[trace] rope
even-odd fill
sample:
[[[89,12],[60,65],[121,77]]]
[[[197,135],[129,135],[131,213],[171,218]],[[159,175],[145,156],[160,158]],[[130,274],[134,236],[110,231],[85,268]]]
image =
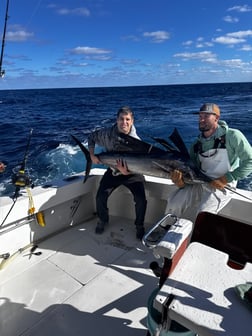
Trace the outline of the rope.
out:
[[[35,212],[35,208],[33,199],[31,191],[29,187],[26,187],[26,189],[29,199],[29,207],[28,211],[29,215],[33,215]]]

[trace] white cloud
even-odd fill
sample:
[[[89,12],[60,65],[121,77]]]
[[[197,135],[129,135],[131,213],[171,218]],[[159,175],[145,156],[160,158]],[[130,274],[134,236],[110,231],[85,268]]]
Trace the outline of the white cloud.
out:
[[[135,65],[139,63],[141,61],[138,59],[122,59],[121,62],[122,64],[127,65]]]
[[[111,50],[85,46],[83,47],[79,46],[69,51],[71,54],[78,55],[85,57],[85,59],[91,60],[102,61],[107,61],[111,59],[111,55],[109,55],[113,52]]]
[[[229,36],[240,38],[252,36],[252,30],[248,30],[244,31],[240,31],[226,34]]]
[[[213,43],[211,42],[205,42],[203,37],[199,37],[196,39],[195,46],[196,48],[200,48],[211,47],[213,46]],[[184,42],[183,41],[182,45],[188,47],[193,45],[195,43],[191,40],[189,40]]]
[[[218,37],[212,40],[214,41],[214,42],[222,44],[233,44],[231,45],[235,44],[242,43],[246,41],[245,39],[233,37],[231,36],[227,36],[227,35],[225,36]]]
[[[111,60],[111,56],[109,55],[94,55],[86,58],[99,61],[106,61]]]
[[[83,16],[87,17],[90,16],[90,12],[87,8],[81,7],[72,9],[66,8],[61,8],[56,11],[59,15],[70,15]]]
[[[189,40],[184,42],[183,41],[182,45],[189,46],[193,44],[193,41],[191,40]]]
[[[213,43],[211,42],[201,42],[203,43],[198,43],[196,44],[196,48],[197,48],[212,47],[213,45]]]
[[[218,38],[213,39],[213,42],[224,44],[230,44],[232,45],[246,42],[246,39],[244,38],[252,36],[252,30],[247,30],[245,31],[240,31],[229,33],[225,34],[227,35],[216,37]]]
[[[24,28],[19,25],[11,25],[9,28],[9,29],[6,34],[6,40],[14,42],[21,42],[26,41],[33,37],[34,35],[34,33],[26,31],[25,28]]]
[[[164,31],[156,31],[152,32],[144,32],[143,35],[145,37],[150,37],[152,41],[152,42],[157,43],[161,43],[169,39],[170,38],[170,34],[168,32]]]
[[[240,49],[240,50],[245,51],[252,51],[252,46],[250,45],[243,45]]]
[[[128,40],[132,41],[137,42],[140,40],[139,37],[138,37],[134,35],[126,35],[128,36],[124,36],[120,39],[124,40]]]
[[[71,53],[75,54],[90,55],[96,55],[107,54],[111,53],[111,51],[106,49],[97,48],[91,47],[86,47],[88,46],[82,47],[79,46],[71,50]]]
[[[208,64],[206,68],[208,72],[214,72],[223,71],[224,67],[226,69],[239,69],[243,71],[244,70],[248,69],[250,65],[249,63],[245,62],[241,59],[236,58],[232,59],[221,60],[217,58],[216,54],[213,53],[208,51],[202,51],[204,52],[192,53],[179,53],[174,55],[174,57],[178,57],[183,59],[184,61],[188,61],[197,60],[205,64],[205,65]],[[200,69],[200,66],[198,66],[198,69]],[[211,63],[211,68],[210,66]],[[221,66],[221,71],[220,69]]]
[[[230,15],[226,16],[222,19],[226,22],[233,23],[239,22],[239,19],[235,17],[229,16]]]
[[[196,59],[207,60],[209,60],[207,61],[216,59],[216,55],[213,53],[209,51],[204,51],[200,52],[187,53],[189,52],[182,53],[178,53],[173,55],[175,57],[183,58],[185,60]]]
[[[229,60],[225,60],[221,61],[222,64],[228,67],[235,68],[242,68],[244,65],[248,65],[245,63],[240,59],[231,59]]]
[[[248,12],[252,11],[252,8],[247,5],[242,5],[244,6],[234,6],[227,9],[227,11],[231,11],[242,12]]]

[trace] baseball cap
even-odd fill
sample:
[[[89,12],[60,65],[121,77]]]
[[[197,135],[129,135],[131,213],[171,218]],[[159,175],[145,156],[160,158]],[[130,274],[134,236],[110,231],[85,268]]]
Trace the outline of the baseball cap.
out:
[[[218,106],[218,105],[211,103],[206,103],[202,105],[200,109],[199,113],[209,113],[214,114],[218,116],[220,116],[220,110]]]

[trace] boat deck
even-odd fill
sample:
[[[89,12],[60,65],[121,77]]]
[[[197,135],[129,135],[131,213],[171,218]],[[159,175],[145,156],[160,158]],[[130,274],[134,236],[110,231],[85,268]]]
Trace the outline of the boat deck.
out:
[[[148,297],[158,284],[158,280],[149,268],[149,264],[154,258],[151,251],[136,239],[134,223],[124,218],[118,217],[112,217],[109,226],[102,235],[95,235],[94,230],[96,223],[96,218],[57,234],[40,243],[32,255],[29,248],[14,258],[10,258],[0,272],[0,300],[1,304],[0,315],[0,335],[8,336],[49,335],[59,336],[98,335],[143,336],[147,334],[146,322]]]

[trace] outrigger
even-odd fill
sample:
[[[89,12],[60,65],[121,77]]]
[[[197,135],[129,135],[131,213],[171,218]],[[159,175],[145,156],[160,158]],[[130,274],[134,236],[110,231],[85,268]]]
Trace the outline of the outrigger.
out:
[[[5,17],[4,27],[3,31],[2,42],[1,50],[0,63],[0,77],[3,78],[5,74],[5,70],[2,68],[3,62],[4,51],[5,45],[6,34],[7,26],[7,22],[9,17],[8,14],[9,4],[9,0],[7,0],[6,6]]]

